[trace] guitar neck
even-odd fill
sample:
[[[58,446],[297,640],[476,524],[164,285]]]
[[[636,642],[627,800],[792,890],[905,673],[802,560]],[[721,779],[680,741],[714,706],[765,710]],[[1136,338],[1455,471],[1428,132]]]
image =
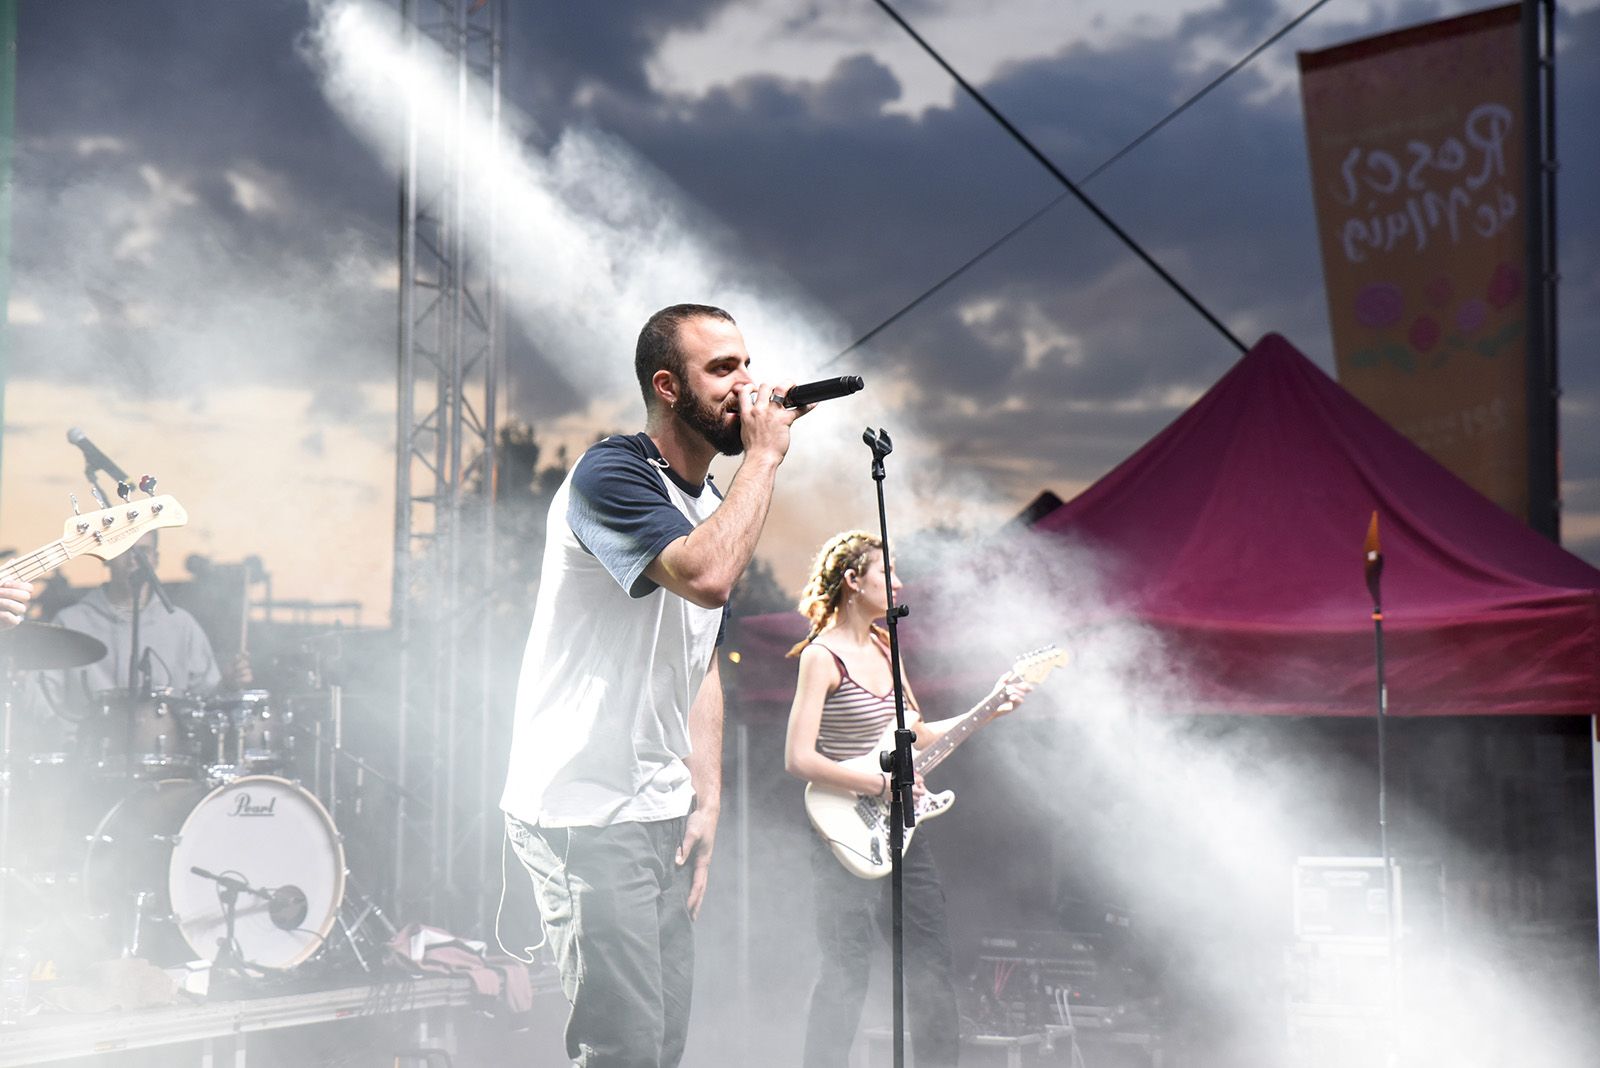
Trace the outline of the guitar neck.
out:
[[[15,557],[0,566],[0,579],[14,579],[30,582],[67,562],[72,557],[62,540],[57,540],[27,554]]]
[[[1005,702],[1005,693],[997,693],[976,706],[954,726],[914,757],[914,768],[920,772],[930,771],[946,758],[959,745],[996,716]]]

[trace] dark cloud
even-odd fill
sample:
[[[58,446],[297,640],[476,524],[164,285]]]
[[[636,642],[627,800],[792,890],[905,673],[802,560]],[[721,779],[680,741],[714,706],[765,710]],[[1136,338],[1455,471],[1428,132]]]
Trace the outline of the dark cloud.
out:
[[[18,371],[110,369],[134,388],[159,388],[171,372],[170,324],[133,321],[149,305],[210,307],[177,325],[264,374],[323,384],[392,375],[394,295],[354,276],[393,259],[396,179],[329,110],[297,45],[310,17],[304,0],[272,0],[220,9],[173,3],[119,5],[63,0],[20,9],[18,200],[38,215],[16,219],[17,285],[49,277],[47,322],[16,326]],[[541,144],[572,125],[594,126],[624,141],[674,181],[754,261],[786,274],[857,336],[1061,192],[1050,176],[967,98],[911,116],[891,110],[902,89],[886,59],[864,49],[807,78],[749,76],[693,99],[665,98],[651,89],[649,63],[672,31],[707,27],[727,0],[631,0],[596,16],[584,4],[507,5],[506,96],[531,116]],[[904,376],[949,458],[1038,478],[1093,478],[1173,416],[1162,402],[1209,386],[1238,354],[1076,203],[1069,200],[838,368]],[[1279,330],[1326,367],[1330,361],[1317,246],[1292,54],[1461,10],[1457,5],[1413,1],[1398,11],[1351,15],[1332,4],[1085,189],[1248,343],[1267,329]],[[982,88],[1068,174],[1083,176],[1227,66],[1224,57],[1196,66],[1195,41],[1240,55],[1298,12],[1263,0],[1230,0],[1183,18],[1174,33],[1074,44],[1051,56],[1004,64]],[[1600,370],[1577,356],[1600,345],[1600,211],[1577,177],[1600,171],[1594,107],[1600,93],[1600,11],[1563,12],[1560,34],[1564,382],[1573,412],[1600,408]],[[508,392],[520,416],[550,420],[581,404],[568,378],[512,324]],[[836,40],[860,22],[836,3],[800,4],[774,33]],[[152,199],[146,165],[189,198],[163,219],[102,217],[94,235],[78,225],[109,203],[130,214]],[[1566,466],[1575,487],[1596,480],[1596,420],[1567,419]],[[145,225],[153,244],[144,259],[116,259],[117,244]],[[278,210],[245,210],[239,179],[275,201]],[[205,361],[197,350],[177,360],[204,381]],[[914,20],[950,4],[899,5]],[[91,243],[63,272],[59,249]]]
[[[1273,0],[1224,0],[1217,7],[1190,13],[1179,19],[1175,36],[1182,41],[1196,36],[1209,35],[1247,50],[1278,29],[1284,21],[1282,12]]]
[[[779,265],[860,334],[1060,191],[1044,170],[965,97],[912,118],[880,109],[899,89],[884,62],[863,53],[807,80],[749,77],[689,102],[598,92],[588,105],[596,123],[625,138],[726,223],[757,255]],[[925,387],[922,410],[937,425],[950,457],[983,463],[982,452],[1027,446],[1040,455],[1064,422],[1086,423],[1053,407],[1056,398],[1105,406],[1095,423],[1105,439],[1136,444],[1174,415],[1148,403],[1150,395],[1203,389],[1223,373],[1238,353],[1070,199],[1007,247],[888,330],[856,365],[903,372]],[[1394,15],[1321,12],[1086,188],[1090,195],[1248,344],[1268,329],[1282,332],[1327,368],[1331,358],[1298,92],[1283,78],[1295,49],[1312,49],[1456,12],[1420,2]],[[1247,50],[1294,14],[1260,0],[1233,0],[1188,18],[1173,37],[1123,39],[1110,46],[1073,45],[1055,56],[1006,65],[982,88],[1068,174],[1084,175],[1222,70],[1226,62],[1195,69],[1186,43],[1200,35]],[[1587,163],[1594,154],[1595,65],[1597,13],[1563,20],[1563,145]],[[1063,448],[1037,465],[1080,476],[1109,467],[1109,449]],[[1583,223],[1563,227],[1564,260],[1593,260],[1596,211],[1582,204]],[[1046,349],[1025,360],[1022,340],[1031,320],[1070,338],[1072,352]],[[1597,336],[1588,311],[1568,309],[1563,322],[1570,339]],[[1600,385],[1586,366],[1567,378],[1568,392],[1593,397]],[[999,310],[978,323],[957,313],[991,304]],[[1567,453],[1569,474],[1593,464]],[[1563,173],[1593,173],[1568,157]]]
[[[396,180],[350,133],[325,102],[298,48],[310,14],[305,0],[273,0],[224,8],[174,3],[123,5],[67,1],[19,9],[12,295],[33,304],[43,318],[13,323],[13,372],[76,382],[102,382],[131,397],[200,395],[219,383],[313,384],[393,379],[395,297],[381,276],[395,255]]]
[[[703,27],[730,0],[620,0],[607,4],[602,15],[589,5],[567,3],[507,4],[505,30],[508,58],[505,77],[508,94],[544,123],[557,128],[571,115],[575,94],[585,86],[600,85],[628,97],[643,98],[651,96],[647,65],[664,38],[673,30]]]
[[[180,170],[219,169],[248,158],[290,178],[305,223],[341,213],[368,218],[379,204],[392,213],[395,183],[328,107],[298,52],[298,42],[309,21],[308,0],[254,0],[246,4],[215,5],[183,3],[108,4],[94,0],[57,0],[18,6],[17,131],[22,142],[108,135],[127,139],[142,156]]]

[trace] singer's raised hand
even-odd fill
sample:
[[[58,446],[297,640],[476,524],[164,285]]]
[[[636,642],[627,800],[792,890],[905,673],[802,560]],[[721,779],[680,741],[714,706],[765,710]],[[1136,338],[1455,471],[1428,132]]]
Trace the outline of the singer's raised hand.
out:
[[[769,457],[780,462],[786,454],[790,441],[790,427],[794,421],[810,411],[812,406],[790,409],[774,401],[772,395],[775,389],[780,393],[796,384],[791,381],[783,384],[755,383],[741,393],[739,399],[741,435],[747,457]]]

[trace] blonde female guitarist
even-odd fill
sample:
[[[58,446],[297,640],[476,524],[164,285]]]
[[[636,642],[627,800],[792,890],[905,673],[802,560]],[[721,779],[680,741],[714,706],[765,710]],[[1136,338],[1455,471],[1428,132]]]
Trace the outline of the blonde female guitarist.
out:
[[[841,763],[871,752],[894,719],[893,682],[885,632],[874,622],[884,616],[888,581],[898,591],[899,581],[885,565],[879,539],[862,530],[836,534],[820,550],[798,607],[811,623],[810,634],[789,653],[799,657],[799,674],[787,730],[785,764],[789,773],[808,782],[875,798],[887,793],[887,776]],[[821,969],[810,995],[803,1064],[808,1068],[845,1068],[863,1007],[873,953],[889,928],[889,881],[861,879],[842,866],[819,835],[813,839],[812,866]],[[924,838],[910,843],[902,862],[906,948],[906,994],[913,1049],[918,1068],[955,1066],[959,1053],[958,1015],[951,973],[951,956],[938,871]],[[907,684],[907,726],[916,732],[919,751],[938,739],[966,717],[926,723]],[[1007,712],[1023,699],[1030,686],[1008,674],[997,682],[994,694]],[[919,774],[916,794],[925,793]]]

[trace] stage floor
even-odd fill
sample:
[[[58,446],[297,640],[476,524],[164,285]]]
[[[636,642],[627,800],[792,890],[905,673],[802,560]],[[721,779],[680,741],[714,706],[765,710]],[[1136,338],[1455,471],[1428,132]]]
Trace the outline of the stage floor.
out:
[[[224,1062],[239,1068],[252,1062],[253,1036],[340,1022],[386,1019],[395,1045],[388,1055],[392,1058],[406,1050],[436,1049],[453,1053],[456,1009],[490,1007],[492,1001],[477,994],[464,977],[434,977],[370,982],[314,991],[235,1000],[215,1000],[141,1010],[91,1014],[40,1013],[0,1030],[0,1068],[96,1058],[119,1064],[124,1058],[109,1055],[161,1049],[160,1064],[196,1063],[207,1067]],[[275,1057],[262,1063],[280,1063]]]

